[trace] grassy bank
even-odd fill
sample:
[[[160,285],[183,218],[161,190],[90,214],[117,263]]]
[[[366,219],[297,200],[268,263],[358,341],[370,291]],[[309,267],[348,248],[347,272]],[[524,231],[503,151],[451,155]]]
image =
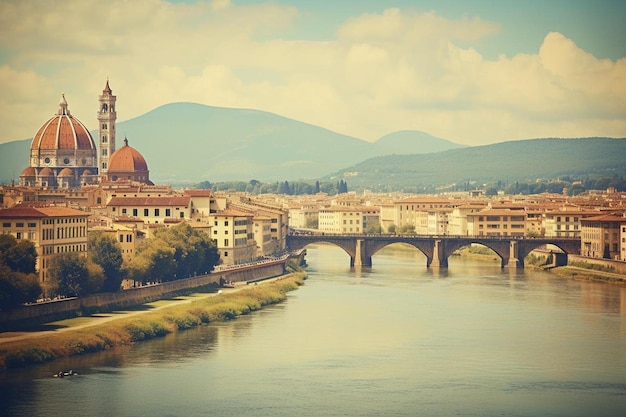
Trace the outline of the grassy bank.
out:
[[[596,270],[573,266],[564,266],[562,267],[551,268],[550,272],[564,277],[583,280],[607,282],[615,284],[619,284],[626,285],[626,276],[619,274]]]
[[[12,368],[47,362],[55,359],[110,349],[116,346],[126,345],[141,341],[164,336],[170,333],[195,327],[201,324],[230,320],[260,309],[264,306],[281,302],[286,299],[286,293],[296,289],[303,284],[305,277],[304,271],[288,275],[281,279],[248,287],[236,292],[203,298],[184,305],[177,305],[157,311],[129,317],[86,328],[66,331],[62,333],[3,343],[0,347],[0,369]]]

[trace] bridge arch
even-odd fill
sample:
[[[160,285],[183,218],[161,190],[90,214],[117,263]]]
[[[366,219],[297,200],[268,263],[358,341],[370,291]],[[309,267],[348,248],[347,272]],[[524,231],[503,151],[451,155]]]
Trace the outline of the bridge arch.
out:
[[[418,243],[416,242],[402,241],[388,242],[378,241],[375,243],[368,243],[367,247],[368,251],[368,254],[370,258],[378,252],[383,249],[389,246],[394,245],[400,244],[404,246],[408,246],[412,247],[416,249],[427,258],[427,266],[432,262],[432,247],[423,243],[423,242]]]
[[[509,245],[508,241],[485,241],[484,239],[472,238],[457,239],[445,240],[445,245],[442,251],[442,258],[445,258],[445,263],[447,266],[447,260],[453,253],[462,248],[476,244],[487,248],[493,251],[500,259],[501,266],[503,267],[507,264],[509,257]]]

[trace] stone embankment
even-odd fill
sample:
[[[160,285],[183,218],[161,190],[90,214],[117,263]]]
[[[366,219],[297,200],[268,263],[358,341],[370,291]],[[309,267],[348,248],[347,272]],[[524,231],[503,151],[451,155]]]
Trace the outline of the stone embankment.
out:
[[[153,285],[133,288],[113,293],[102,293],[89,296],[28,305],[14,310],[0,313],[0,331],[4,331],[27,325],[42,323],[57,320],[133,306],[161,299],[170,295],[198,288],[213,286],[217,287],[227,282],[251,282],[266,279],[284,274],[288,256],[232,267],[218,267],[211,273],[199,276]]]

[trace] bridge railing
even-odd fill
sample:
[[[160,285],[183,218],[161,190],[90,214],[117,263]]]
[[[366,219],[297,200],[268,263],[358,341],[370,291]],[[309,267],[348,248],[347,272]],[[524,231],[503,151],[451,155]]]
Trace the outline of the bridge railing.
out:
[[[428,239],[461,239],[494,240],[510,240],[553,241],[580,241],[580,237],[575,238],[567,237],[543,237],[521,236],[468,235],[436,234],[393,234],[389,233],[371,234],[358,234],[360,233],[345,234],[322,232],[314,232],[308,231],[304,232],[291,230],[287,236],[308,237],[318,237],[323,236],[331,238],[334,237],[342,237],[361,238],[365,237],[372,238],[396,238],[417,239],[421,238]]]

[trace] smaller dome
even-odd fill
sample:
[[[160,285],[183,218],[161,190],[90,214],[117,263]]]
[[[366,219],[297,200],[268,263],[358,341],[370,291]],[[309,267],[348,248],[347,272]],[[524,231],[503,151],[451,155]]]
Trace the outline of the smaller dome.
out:
[[[90,176],[94,175],[92,171],[88,169],[87,169],[83,171],[82,175],[83,177],[86,176]]]
[[[54,172],[48,167],[46,167],[42,169],[39,174],[41,176],[54,176]]]
[[[140,171],[148,171],[148,167],[146,161],[139,151],[128,145],[128,140],[124,139],[125,145],[113,153],[110,157],[108,171],[109,173],[119,171],[123,172]]]
[[[35,168],[30,166],[26,168],[21,172],[20,176],[36,176],[37,173]]]
[[[72,177],[73,175],[73,173],[71,169],[66,167],[59,172],[58,177]]]

